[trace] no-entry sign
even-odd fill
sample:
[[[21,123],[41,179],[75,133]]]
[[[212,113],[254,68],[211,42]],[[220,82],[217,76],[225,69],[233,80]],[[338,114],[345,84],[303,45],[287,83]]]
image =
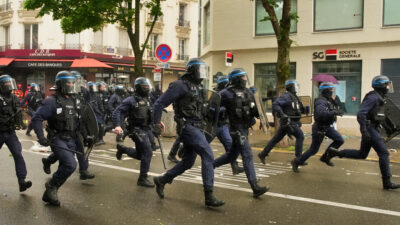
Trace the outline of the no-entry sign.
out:
[[[161,44],[157,46],[156,51],[156,57],[159,61],[163,62],[167,62],[171,59],[172,55],[172,51],[170,47],[166,44]]]

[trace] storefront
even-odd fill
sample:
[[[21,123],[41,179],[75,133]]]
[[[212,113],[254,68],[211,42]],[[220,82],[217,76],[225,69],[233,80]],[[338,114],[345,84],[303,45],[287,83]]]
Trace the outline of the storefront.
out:
[[[400,59],[382,59],[381,64],[381,74],[384,75],[388,76],[393,83],[394,88],[394,92],[393,94],[389,94],[389,96],[393,101],[396,104],[400,107]]]

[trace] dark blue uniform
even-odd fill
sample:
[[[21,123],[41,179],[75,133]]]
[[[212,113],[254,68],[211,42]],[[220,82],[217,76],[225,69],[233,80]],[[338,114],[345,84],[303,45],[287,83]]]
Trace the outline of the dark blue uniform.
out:
[[[391,177],[389,156],[389,152],[387,148],[384,143],[383,139],[380,134],[380,125],[377,121],[373,121],[373,118],[371,118],[371,114],[374,108],[380,104],[381,98],[376,91],[372,91],[366,95],[363,101],[357,114],[357,119],[360,125],[360,130],[366,130],[371,138],[368,139],[363,136],[359,150],[347,149],[340,151],[339,157],[343,157],[357,159],[366,159],[370,151],[371,147],[375,150],[378,155],[379,159],[379,164],[381,173],[383,178],[389,178]]]
[[[300,118],[290,118],[292,116],[296,117],[300,117],[302,112],[304,112],[304,108],[301,103],[299,99],[293,94],[289,92],[285,92],[278,98],[273,102],[273,110],[281,117],[286,114],[289,118],[285,118],[286,122],[281,119],[281,124],[279,128],[273,137],[268,143],[264,149],[264,151],[260,153],[260,158],[265,158],[269,154],[272,149],[278,142],[282,140],[285,135],[291,135],[295,136],[296,140],[295,149],[295,156],[300,157],[302,153],[302,149],[304,140],[304,135],[301,129],[301,125]]]
[[[179,133],[180,139],[184,144],[186,151],[181,161],[172,168],[173,169],[168,170],[164,176],[169,183],[176,177],[192,167],[198,154],[202,160],[202,173],[203,185],[206,187],[213,187],[214,181],[214,172],[213,163],[214,159],[212,150],[203,132],[198,128],[202,121],[194,117],[187,117],[186,120]],[[178,80],[171,83],[167,91],[155,102],[154,109],[154,120],[155,124],[160,123],[161,120],[162,110],[174,102],[186,97],[189,93],[194,92],[194,95],[200,95],[199,90],[193,89],[183,80]]]
[[[248,141],[248,128],[255,124],[255,119],[253,115],[249,121],[244,121],[238,118],[235,112],[235,93],[229,88],[220,92],[221,98],[221,105],[225,107],[229,116],[230,126],[230,133],[232,137],[233,143],[231,148],[227,149],[226,153],[220,157],[216,159],[214,163],[215,167],[218,167],[236,160],[240,153],[242,156],[244,169],[249,183],[253,184],[257,182],[257,179],[253,163],[253,157],[251,147]],[[249,96],[252,96],[248,90],[245,90]],[[242,112],[246,115],[248,113]]]
[[[297,163],[301,165],[310,157],[318,152],[320,146],[325,136],[333,140],[333,141],[328,148],[332,147],[336,149],[340,147],[344,142],[342,136],[334,129],[332,125],[336,120],[337,112],[334,105],[333,100],[329,100],[321,95],[320,97],[315,100],[314,107],[314,119],[315,121],[312,127],[312,143],[309,149],[302,155],[298,159]]]
[[[108,102],[108,108],[112,114],[115,109],[117,107],[122,103],[123,99],[121,96],[115,93],[110,97],[110,100]]]
[[[59,166],[57,171],[53,175],[52,179],[54,184],[58,187],[62,185],[75,170],[77,165],[75,159],[75,153],[64,150],[67,149],[83,152],[81,144],[76,135],[77,127],[73,128],[74,126],[78,126],[78,117],[76,108],[70,108],[71,106],[76,105],[76,99],[71,97],[67,98],[61,95],[52,95],[45,99],[35,114],[32,119],[32,125],[39,139],[44,136],[42,124],[44,120],[47,120],[49,128],[56,133],[48,137],[52,143],[51,148],[55,156],[55,159],[59,159]],[[74,122],[70,124],[72,130],[69,130],[65,127],[60,126],[60,121],[57,121],[61,114],[71,116]],[[62,97],[62,101],[69,105],[70,107],[64,107],[59,103]]]
[[[124,119],[128,116],[129,125],[128,128],[129,135],[135,143],[136,148],[125,148],[124,150],[127,155],[131,157],[136,159],[141,160],[140,169],[140,173],[141,177],[147,177],[147,174],[150,168],[150,164],[152,157],[152,152],[151,141],[155,139],[151,128],[152,122],[150,113],[151,104],[149,98],[141,98],[137,96],[132,96],[127,98],[113,111],[112,118],[115,127],[123,125]],[[143,106],[143,110],[139,108]],[[142,113],[144,110],[144,114]]]
[[[31,91],[26,94],[26,96],[21,100],[20,104],[23,105],[26,103],[27,103],[28,109],[28,115],[32,117],[33,115],[40,105],[43,99],[43,95],[41,92],[37,91]],[[31,124],[29,124],[26,134],[29,136],[30,135],[30,131],[33,129]]]

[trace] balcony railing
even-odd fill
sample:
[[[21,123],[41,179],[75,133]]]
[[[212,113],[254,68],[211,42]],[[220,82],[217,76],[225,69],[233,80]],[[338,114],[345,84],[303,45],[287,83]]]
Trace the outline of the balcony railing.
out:
[[[7,2],[9,3],[1,4],[0,7],[0,12],[4,12],[12,10],[11,7],[11,2]]]
[[[177,54],[177,60],[184,61],[188,61],[189,59],[189,55]]]
[[[79,44],[63,44],[62,48],[65,49],[81,49],[81,45]]]
[[[116,52],[120,55],[127,56],[133,55],[131,53],[131,49],[127,48],[123,48],[119,47],[118,50],[118,52]]]
[[[8,49],[11,49],[11,45],[3,45],[5,46],[0,46],[0,52],[3,52]]]
[[[183,27],[190,27],[190,21],[185,20],[181,19],[178,19],[178,26]]]

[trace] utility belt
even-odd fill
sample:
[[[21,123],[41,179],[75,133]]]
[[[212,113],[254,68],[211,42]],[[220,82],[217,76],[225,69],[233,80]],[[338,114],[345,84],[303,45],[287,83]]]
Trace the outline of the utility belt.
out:
[[[175,118],[176,124],[177,122],[176,131],[178,135],[181,135],[183,129],[188,125],[190,125],[199,129],[202,130],[204,129],[204,125],[203,122],[199,121],[189,121],[184,118]]]
[[[145,137],[146,137],[146,133],[142,132],[151,130],[151,127],[148,125],[145,126],[132,126],[128,128],[128,136],[135,142],[143,142]]]
[[[382,127],[382,124],[378,121],[367,120],[367,127],[371,127],[378,130],[379,132]]]
[[[46,127],[46,130],[48,134],[47,136],[49,137],[46,137],[50,140],[54,138],[59,138],[63,140],[68,141],[77,137],[77,133],[76,132],[68,131],[63,131],[59,132],[55,130],[51,129],[48,127]]]

